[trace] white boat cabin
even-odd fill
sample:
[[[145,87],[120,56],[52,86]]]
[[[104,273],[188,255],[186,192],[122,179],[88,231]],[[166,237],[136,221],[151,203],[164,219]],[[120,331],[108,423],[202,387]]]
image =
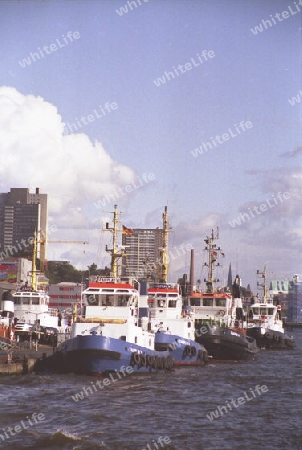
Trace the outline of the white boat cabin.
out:
[[[248,327],[252,327],[261,325],[261,327],[275,330],[279,331],[283,331],[283,323],[281,317],[281,305],[276,306],[272,303],[268,303],[262,302],[264,303],[256,303],[250,306],[248,316]]]
[[[177,319],[181,318],[182,314],[182,298],[180,293],[178,284],[159,283],[151,286],[148,290],[148,300],[149,314],[151,318],[155,318],[160,317],[163,319]]]
[[[44,327],[51,327],[58,328],[58,311],[55,309],[48,308],[49,302],[49,295],[44,291],[17,290],[12,296],[14,304],[14,316],[19,322],[23,322],[28,324],[37,325],[37,324]]]
[[[183,301],[180,292],[179,284],[164,283],[154,284],[154,285],[148,289],[148,299],[149,315],[151,323],[151,330],[154,332],[159,331],[166,332],[191,339],[194,339],[195,327],[195,322],[192,308],[187,307],[183,307]]]
[[[189,296],[188,300],[188,304],[195,310],[195,315],[196,319],[213,319],[219,317],[223,317],[231,312],[233,306],[236,308],[237,305],[233,304],[234,303],[232,297],[228,294],[212,294],[194,293]]]
[[[139,316],[139,292],[134,286],[132,279],[98,278],[90,281],[88,287],[82,292],[82,313],[72,325],[71,332],[71,338],[81,335],[93,334],[105,336],[109,338],[121,339],[130,342],[148,347],[154,346],[154,337],[148,331],[148,317],[142,317],[140,323]]]

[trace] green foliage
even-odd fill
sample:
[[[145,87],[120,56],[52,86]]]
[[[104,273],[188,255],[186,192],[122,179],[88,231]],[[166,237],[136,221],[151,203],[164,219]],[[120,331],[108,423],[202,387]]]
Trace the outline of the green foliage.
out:
[[[88,271],[80,271],[76,269],[70,264],[59,264],[55,262],[50,261],[48,264],[47,270],[45,270],[45,274],[51,284],[55,284],[61,282],[74,282],[78,283],[82,282],[85,277],[88,277]]]

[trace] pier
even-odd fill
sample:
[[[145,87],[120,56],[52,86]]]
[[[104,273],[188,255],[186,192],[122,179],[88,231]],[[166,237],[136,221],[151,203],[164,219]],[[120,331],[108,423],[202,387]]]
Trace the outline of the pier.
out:
[[[42,360],[52,355],[56,352],[56,347],[35,343],[21,342],[17,344],[13,344],[11,350],[6,350],[0,349],[0,375],[18,375],[30,373],[35,371],[35,367],[38,360]],[[59,341],[63,340],[67,337],[63,335],[57,340]]]

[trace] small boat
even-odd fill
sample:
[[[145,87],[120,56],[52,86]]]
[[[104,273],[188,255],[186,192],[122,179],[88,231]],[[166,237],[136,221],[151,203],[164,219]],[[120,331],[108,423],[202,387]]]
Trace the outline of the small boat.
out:
[[[208,356],[207,351],[203,345],[195,341],[195,323],[193,310],[189,307],[183,306],[183,300],[180,287],[178,283],[168,283],[167,279],[168,275],[168,260],[167,256],[168,244],[168,233],[171,229],[168,220],[167,206],[163,215],[163,244],[161,252],[160,270],[157,275],[158,279],[157,283],[153,283],[148,286],[148,305],[151,329],[155,334],[155,349],[160,351],[173,350],[174,364],[178,366],[183,365],[202,365],[208,361]]]
[[[265,280],[262,285],[263,289],[263,301],[260,300],[252,304],[249,309],[247,327],[247,335],[254,338],[261,349],[291,349],[295,347],[295,342],[292,336],[290,336],[285,332],[283,322],[281,318],[281,305],[274,305],[272,300],[267,297],[266,280],[267,273],[265,266],[263,272],[256,271],[258,275]]]
[[[195,323],[194,314],[192,308],[183,305],[183,300],[181,294],[179,284],[163,283],[155,283],[149,287],[148,292],[149,318],[150,316],[151,328],[155,334],[155,349],[161,351],[173,349],[174,365],[201,365],[208,362],[208,353],[203,345],[195,341]]]
[[[206,237],[205,241],[207,245],[205,249],[208,254],[208,263],[204,264],[208,267],[208,278],[204,280],[206,283],[206,290],[202,291],[198,288],[192,288],[187,297],[187,302],[188,306],[192,307],[195,313],[196,341],[204,345],[207,350],[214,360],[245,360],[259,351],[254,338],[246,335],[246,331],[244,325],[244,318],[242,306],[240,298],[233,298],[230,292],[226,292],[222,289],[214,290],[213,284],[220,280],[214,279],[213,272],[219,254],[224,256],[220,247],[217,247],[214,242],[218,237],[218,228],[215,236],[213,229],[210,237]]]
[[[45,344],[56,345],[58,328],[59,328],[58,311],[54,309],[49,308],[48,281],[44,276],[44,274],[36,269],[37,235],[35,231],[34,238],[34,246],[32,264],[32,271],[28,274],[30,279],[18,287],[14,293],[6,292],[7,297],[6,302],[11,301],[13,305],[12,312],[13,310],[15,336],[19,336],[18,339],[25,340],[36,339]]]

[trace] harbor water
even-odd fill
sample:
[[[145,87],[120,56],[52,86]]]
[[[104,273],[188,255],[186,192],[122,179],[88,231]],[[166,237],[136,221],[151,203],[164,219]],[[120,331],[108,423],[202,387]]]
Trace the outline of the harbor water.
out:
[[[1,417],[0,438],[0,447],[9,450],[21,449],[42,450],[92,450],[96,449],[113,450],[227,450],[247,449],[284,450],[302,449],[302,330],[288,332],[296,337],[296,349],[287,351],[262,351],[251,361],[232,363],[209,363],[206,367],[180,368],[170,373],[117,375],[97,378],[72,375],[60,375],[38,374],[2,376],[0,382]]]

